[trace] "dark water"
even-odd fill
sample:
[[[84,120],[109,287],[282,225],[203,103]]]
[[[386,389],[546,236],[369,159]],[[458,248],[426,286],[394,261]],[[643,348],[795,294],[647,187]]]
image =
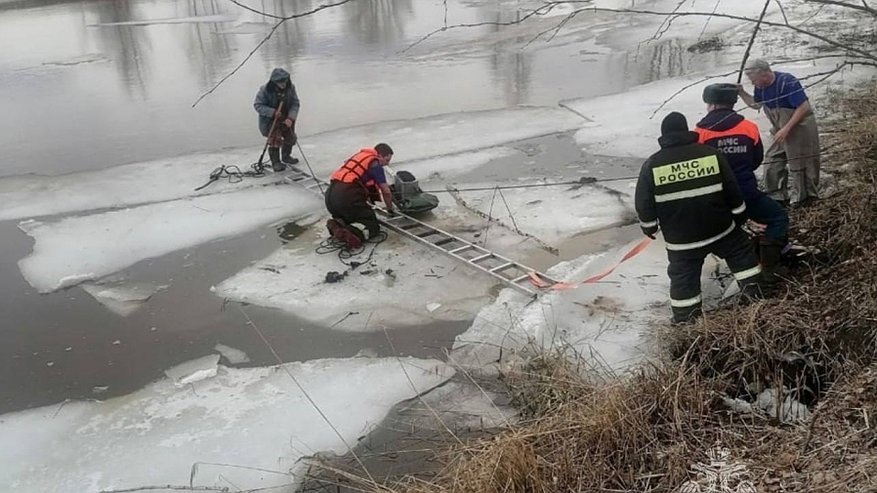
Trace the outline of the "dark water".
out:
[[[223,302],[208,289],[282,245],[281,232],[287,237],[301,227],[269,228],[141,262],[119,274],[137,281],[169,285],[168,289],[158,292],[140,309],[126,318],[112,313],[78,287],[46,295],[37,294],[22,277],[15,262],[30,252],[31,242],[12,222],[1,222],[0,227],[0,343],[0,413],[59,402],[65,399],[102,398],[126,394],[164,376],[163,371],[171,366],[212,353],[217,342],[246,352],[252,361],[242,366],[263,366],[277,363],[271,352],[248,323],[249,319],[260,329],[284,362],[336,357],[350,357],[367,348],[373,355],[390,356],[394,346],[401,355],[439,358],[452,344],[454,337],[468,327],[468,322],[443,323],[370,334],[334,332],[311,324],[279,310]]]
[[[405,49],[444,22],[502,22],[519,18],[529,3],[452,0],[446,2],[435,0],[359,0],[283,24],[248,63],[193,109],[192,103],[238,65],[271,28],[270,20],[220,0],[93,0],[85,1],[15,0],[0,3],[0,176],[26,173],[53,174],[106,167],[223,148],[260,145],[252,99],[274,66],[289,68],[303,103],[297,130],[302,135],[364,123],[524,104],[555,105],[560,99],[612,93],[655,78],[680,74],[689,63],[707,64],[711,55],[689,55],[677,41],[669,40],[599,55],[576,43],[588,33],[582,27],[549,43],[538,41],[528,44],[545,26],[535,26],[511,37],[495,26],[447,32],[409,51]],[[288,15],[312,9],[323,3],[312,0],[262,0],[251,5],[266,12]]]

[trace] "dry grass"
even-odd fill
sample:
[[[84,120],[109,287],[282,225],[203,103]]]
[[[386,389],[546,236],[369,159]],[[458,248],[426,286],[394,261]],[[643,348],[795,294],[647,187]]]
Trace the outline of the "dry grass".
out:
[[[877,491],[877,402],[877,258],[874,254],[877,232],[877,88],[872,87],[841,102],[837,121],[822,125],[841,152],[826,158],[826,166],[836,168],[847,188],[841,194],[792,215],[801,240],[831,253],[825,261],[798,267],[781,295],[758,303],[718,310],[696,324],[662,334],[674,358],[665,364],[643,368],[626,379],[585,378],[572,361],[545,355],[506,376],[525,420],[517,426],[451,451],[444,472],[428,481],[408,476],[393,486],[395,492],[674,492],[696,476],[691,464],[709,462],[707,454],[717,446],[728,448],[730,457],[746,466],[728,485],[747,479],[760,491],[799,491],[804,492]],[[751,392],[766,387],[789,388],[796,397],[812,405],[813,414],[805,425],[784,425],[765,415],[730,413],[722,403],[723,397],[751,398]]]

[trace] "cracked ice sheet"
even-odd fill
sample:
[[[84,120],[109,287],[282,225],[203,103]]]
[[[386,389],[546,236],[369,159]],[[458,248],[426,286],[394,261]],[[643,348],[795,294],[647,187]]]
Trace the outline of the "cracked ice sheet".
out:
[[[178,389],[168,378],[158,381],[137,392],[103,402],[76,402],[7,414],[0,417],[0,442],[9,446],[0,447],[0,490],[22,493],[67,492],[76,493],[159,484],[188,484],[192,465],[196,462],[223,463],[299,473],[300,458],[321,451],[346,453],[345,444],[326,423],[281,367],[237,369],[219,366],[217,376]],[[355,445],[357,439],[379,423],[395,404],[429,390],[450,378],[454,370],[440,361],[408,358],[356,359],[320,360],[282,365],[296,378],[348,444]],[[253,489],[294,482],[291,476],[200,464],[194,476],[194,485]]]
[[[457,262],[392,233],[375,250],[371,261],[376,265],[366,264],[350,272],[347,277],[336,283],[324,283],[327,271],[343,272],[346,268],[334,253],[319,256],[313,250],[322,237],[314,241],[312,236],[297,238],[295,242],[217,285],[214,289],[216,295],[230,300],[281,309],[308,320],[329,326],[335,330],[354,332],[371,332],[383,330],[383,325],[398,327],[440,321],[470,319],[489,299],[489,290],[493,283],[490,277],[474,273]],[[363,262],[372,247],[367,244],[367,252],[350,260]],[[396,279],[390,282],[384,272],[392,268]],[[437,302],[439,307],[430,311]]]
[[[459,195],[468,207],[498,220],[511,228],[516,224],[520,230],[550,244],[556,244],[575,235],[591,232],[628,223],[635,219],[626,199],[614,190],[598,185],[566,185],[541,188],[504,189],[501,196],[490,190],[482,191],[462,191]],[[460,188],[473,187],[488,187],[494,184],[467,184]],[[536,182],[534,178],[521,178],[527,184]]]
[[[502,291],[495,302],[481,310],[468,330],[457,337],[451,353],[451,360],[464,367],[484,368],[522,351],[537,351],[568,347],[599,364],[612,369],[628,368],[644,357],[653,356],[651,326],[669,321],[669,281],[666,272],[668,262],[663,242],[659,240],[653,242],[641,253],[619,266],[599,283],[587,284],[569,291],[549,292],[532,303],[508,289]],[[638,240],[601,255],[586,256],[559,264],[547,272],[556,279],[571,281],[584,279],[615,264]],[[705,295],[720,296],[722,291],[712,286],[715,282],[705,275],[702,281]],[[708,258],[703,271],[708,274],[714,265]]]
[[[166,202],[85,216],[67,218],[52,222],[27,221],[20,223],[20,228],[35,240],[33,252],[18,263],[24,276],[32,286],[44,293],[116,272],[141,260],[154,257],[209,241],[231,236],[269,224],[282,219],[303,215],[320,207],[320,201],[306,191],[285,186],[280,188],[249,190]]]
[[[318,176],[326,176],[357,150],[383,141],[389,143],[395,150],[394,165],[399,169],[405,169],[408,162],[422,169],[438,168],[442,161],[437,157],[448,156],[449,171],[466,172],[461,166],[467,162],[454,162],[451,155],[473,151],[498,152],[489,149],[504,144],[548,134],[578,129],[583,120],[566,109],[543,107],[518,107],[520,108],[448,114],[417,119],[384,122],[338,130],[302,137],[300,143]],[[260,186],[278,181],[277,177],[252,178],[236,184],[221,180],[198,192],[192,190],[205,183],[210,172],[222,164],[239,164],[243,170],[258,156],[261,148],[252,148],[186,156],[150,162],[131,164],[108,169],[53,177],[23,176],[0,179],[0,220],[27,218],[55,214],[135,205]],[[412,163],[432,159],[432,164]],[[476,159],[474,166],[483,160]]]

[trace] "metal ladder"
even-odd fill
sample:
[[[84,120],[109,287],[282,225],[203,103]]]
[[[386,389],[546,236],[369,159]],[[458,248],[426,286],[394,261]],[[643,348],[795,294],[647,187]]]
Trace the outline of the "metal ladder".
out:
[[[374,207],[379,220],[384,227],[406,238],[427,246],[463,263],[474,269],[487,274],[514,289],[528,296],[536,296],[538,292],[531,282],[531,276],[535,276],[547,284],[554,284],[558,282],[545,274],[525,265],[498,254],[455,235],[401,213],[391,216],[382,208]],[[320,187],[325,191],[329,184],[293,167],[284,178],[287,182],[297,184],[321,196]]]

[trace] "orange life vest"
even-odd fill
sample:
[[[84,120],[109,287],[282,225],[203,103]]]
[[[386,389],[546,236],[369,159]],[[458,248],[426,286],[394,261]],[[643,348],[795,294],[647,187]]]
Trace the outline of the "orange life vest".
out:
[[[331,181],[336,181],[344,183],[353,183],[359,181],[368,169],[371,162],[378,158],[377,152],[372,148],[364,148],[350,158],[339,168],[331,175]]]

